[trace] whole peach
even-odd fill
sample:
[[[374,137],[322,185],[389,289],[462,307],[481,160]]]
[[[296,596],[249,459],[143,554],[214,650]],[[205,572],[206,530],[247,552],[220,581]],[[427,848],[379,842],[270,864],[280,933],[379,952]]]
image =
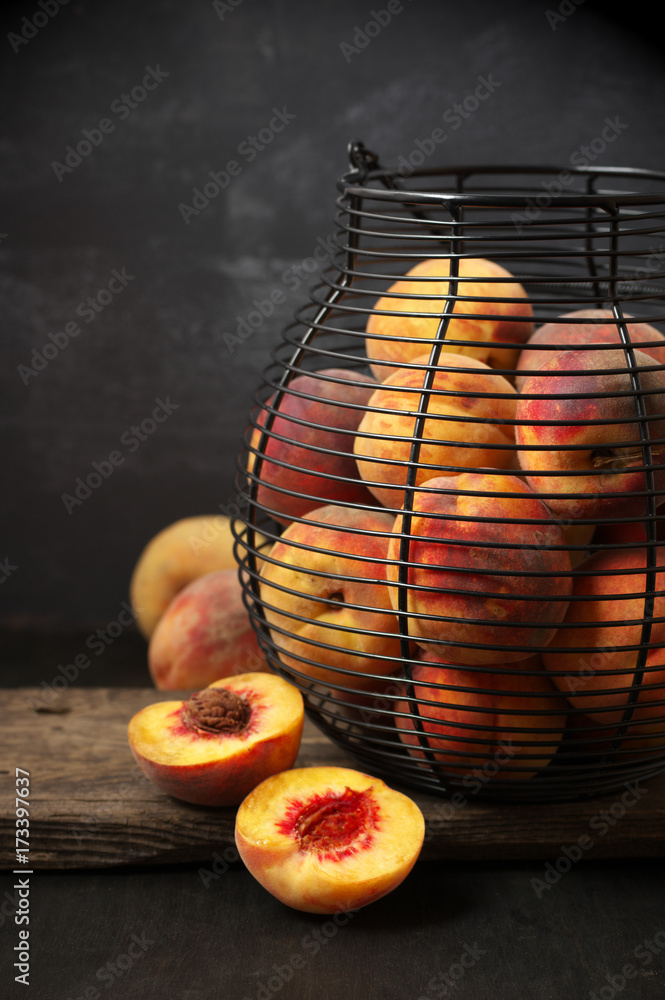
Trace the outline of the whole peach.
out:
[[[422,489],[414,492],[410,525],[407,513],[398,515],[388,550],[388,580],[398,583],[402,569],[404,583],[389,592],[394,609],[399,612],[401,591],[410,635],[419,645],[435,645],[438,655],[455,664],[494,664],[521,661],[549,642],[566,613],[572,585],[570,560],[565,547],[565,537],[546,506],[526,483],[510,475],[465,473],[453,478],[437,477],[422,484]],[[402,563],[402,534],[408,534],[408,546]]]
[[[525,672],[507,674],[487,672],[452,666],[440,659],[434,649],[421,652],[420,662],[413,667],[413,700],[406,699],[395,704],[395,721],[401,740],[407,745],[412,756],[426,758],[423,746],[457,778],[469,775],[474,768],[485,769],[490,779],[524,779],[532,777],[549,763],[559,747],[566,725],[566,703],[543,670],[538,655],[521,661],[518,666]],[[418,719],[425,737],[418,736]]]
[[[480,360],[497,369],[514,369],[521,346],[533,332],[532,308],[525,290],[505,268],[490,260],[462,258],[459,262],[459,278],[457,296],[442,348],[443,353],[450,351]],[[431,347],[437,334],[450,290],[450,259],[427,259],[416,264],[377,301],[367,323],[366,351],[377,379],[383,381],[406,362],[411,362]]]
[[[515,386],[520,391],[530,373],[538,369],[552,358],[553,352],[539,349],[540,345],[558,345],[563,350],[573,349],[579,345],[598,343],[621,344],[620,332],[611,310],[590,308],[565,313],[556,320],[545,324],[534,332],[520,354],[515,367],[526,374],[515,377]],[[653,342],[665,342],[665,335],[650,324],[639,322],[628,322],[627,327],[631,343],[660,364],[665,363],[665,345],[649,347],[643,345]],[[624,319],[633,319],[627,313]]]
[[[355,432],[373,391],[374,380],[351,370],[331,368],[293,378],[278,405],[278,415],[274,418],[257,475],[259,480],[256,499],[278,522],[285,525],[326,503],[372,504],[371,496],[360,479],[352,452]],[[251,438],[247,467],[251,475],[257,466],[255,451],[260,447],[262,431],[276,396],[259,413]]]
[[[151,638],[148,650],[149,670],[157,688],[164,690],[179,690],[205,687],[220,679],[236,674],[269,670],[261,650],[245,604],[237,570],[222,570],[207,574],[193,581],[175,597],[159,621]]]
[[[512,462],[514,454],[514,422],[517,405],[517,393],[506,379],[475,358],[449,353],[442,358],[434,374],[422,431],[415,485],[440,474],[455,475],[458,469],[486,467],[505,468]],[[402,507],[418,410],[426,374],[427,357],[423,356],[414,363],[425,366],[397,370],[374,392],[369,401],[369,408],[361,420],[353,446],[359,473],[376,499],[386,507]],[[441,467],[454,467],[444,472]]]
[[[647,561],[645,548],[601,550],[582,563],[576,576],[570,604],[564,621],[542,658],[556,685],[575,707],[593,713],[594,720],[600,723],[620,723],[629,701],[635,674],[645,612],[646,571]],[[657,621],[665,615],[665,579],[665,547],[656,549],[655,595],[651,630],[642,683],[635,691],[634,707],[630,719],[635,723],[658,721],[665,727],[665,622]]]
[[[565,518],[603,518],[639,516],[645,512],[644,492],[647,487],[634,389],[622,350],[601,351],[585,350],[558,353],[525,382],[517,408],[516,440],[520,448],[519,461],[529,484],[540,493],[556,515]],[[653,465],[663,464],[665,447],[657,441],[665,437],[665,371],[645,370],[654,364],[654,360],[636,349],[634,353],[651,440]],[[665,491],[665,467],[653,472],[656,491]],[[665,492],[655,498],[658,505],[665,497]]]
[[[393,614],[387,587],[385,561],[394,518],[389,513],[327,505],[308,514],[302,522],[295,522],[287,528],[273,547],[263,566],[260,579],[260,595],[274,645],[284,665],[328,685],[374,690],[377,675],[391,675],[401,666],[397,619]]]

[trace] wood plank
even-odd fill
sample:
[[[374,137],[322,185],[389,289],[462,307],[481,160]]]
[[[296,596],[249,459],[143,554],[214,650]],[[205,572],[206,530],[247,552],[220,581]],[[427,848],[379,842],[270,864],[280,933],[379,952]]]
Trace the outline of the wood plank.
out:
[[[91,868],[117,865],[200,861],[212,864],[216,856],[232,857],[235,809],[214,809],[181,803],[156,789],[137,767],[129,751],[126,734],[128,720],[140,708],[155,701],[180,697],[176,692],[160,693],[152,689],[72,688],[63,691],[46,711],[34,712],[33,705],[40,692],[34,687],[4,691],[0,734],[2,810],[0,817],[0,865],[15,867],[14,767],[30,771],[30,865],[36,868]],[[419,791],[408,792],[422,809],[428,825],[422,858],[491,859],[554,859],[584,834],[593,842],[584,857],[665,857],[665,774],[644,782],[646,793],[619,819],[603,823],[597,818],[620,799],[617,793],[582,802],[545,804],[488,802],[470,799],[453,811],[445,799]],[[359,768],[358,763],[307,720],[297,766],[332,764]]]

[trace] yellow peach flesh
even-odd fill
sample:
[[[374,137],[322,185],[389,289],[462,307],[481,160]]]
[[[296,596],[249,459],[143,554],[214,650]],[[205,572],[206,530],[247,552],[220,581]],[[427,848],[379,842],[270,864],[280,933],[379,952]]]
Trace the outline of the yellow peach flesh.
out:
[[[239,808],[236,823],[236,842],[241,858],[255,878],[269,891],[287,905],[304,911],[322,913],[343,912],[364,906],[385,895],[403,881],[415,863],[424,840],[424,819],[418,806],[408,797],[389,788],[379,779],[350,769],[333,767],[298,768],[267,779],[252,792]],[[334,847],[334,838],[326,838],[322,846],[317,846],[315,839],[304,847],[298,832],[298,818],[315,810],[320,803],[334,814],[335,804],[346,800],[362,804],[365,817],[355,820],[351,834],[339,833],[339,847]],[[342,817],[341,826],[347,827],[347,817]]]

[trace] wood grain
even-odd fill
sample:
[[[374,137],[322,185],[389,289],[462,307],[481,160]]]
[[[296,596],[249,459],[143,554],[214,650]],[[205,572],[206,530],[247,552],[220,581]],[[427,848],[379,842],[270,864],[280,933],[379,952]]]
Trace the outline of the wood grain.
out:
[[[177,698],[178,693],[161,693],[151,689],[99,688],[71,688],[61,693],[46,710],[34,711],[38,689],[4,690],[0,742],[2,809],[0,817],[0,865],[15,867],[14,767],[30,771],[30,866],[41,869],[92,868],[120,865],[201,861],[212,864],[226,848],[227,861],[232,857],[235,810],[198,807],[172,799],[151,785],[134,762],[126,741],[127,722],[136,711],[153,701]],[[446,808],[446,799],[416,791],[409,792],[422,809],[428,823],[423,858],[488,859],[557,859],[565,846],[574,845],[585,834],[592,842],[584,857],[665,857],[665,775],[644,782],[647,791],[619,820],[604,824],[597,818],[619,800],[618,793],[589,801],[550,804],[486,802],[471,799],[457,809]],[[358,764],[307,720],[297,766],[333,764],[358,768]]]

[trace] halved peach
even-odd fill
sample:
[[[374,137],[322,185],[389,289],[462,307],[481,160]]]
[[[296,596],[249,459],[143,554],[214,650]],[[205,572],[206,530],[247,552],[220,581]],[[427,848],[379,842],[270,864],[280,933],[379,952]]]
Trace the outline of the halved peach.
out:
[[[347,768],[324,766],[294,769],[264,780],[241,804],[236,817],[235,840],[241,859],[260,884],[282,902],[295,909],[317,913],[341,913],[360,908],[382,897],[398,886],[410,872],[420,853],[424,838],[425,826],[421,810],[409,797],[390,788],[378,778]]]
[[[129,744],[139,766],[150,780],[163,791],[187,802],[211,806],[237,806],[248,793],[267,777],[292,767],[299,751],[304,717],[304,705],[300,691],[277,675],[261,673],[246,673],[221,680],[195,693],[186,701],[165,701],[146,706],[131,719],[128,729]]]

